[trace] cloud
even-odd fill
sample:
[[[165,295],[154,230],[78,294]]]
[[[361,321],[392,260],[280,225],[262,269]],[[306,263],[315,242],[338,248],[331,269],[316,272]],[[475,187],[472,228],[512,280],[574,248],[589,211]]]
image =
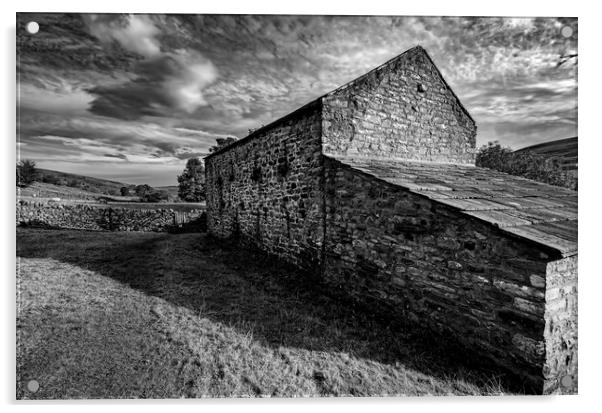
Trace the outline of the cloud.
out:
[[[21,149],[24,157],[30,157],[36,160],[81,162],[90,161],[107,161],[107,156],[132,163],[170,164],[194,156],[202,156],[209,153],[209,148],[215,144],[215,139],[227,136],[203,131],[148,122],[138,123],[88,115],[87,117],[77,116],[68,118],[62,114],[43,113],[32,109],[22,109],[22,120],[18,132],[20,142],[26,145]]]
[[[137,75],[133,80],[114,85],[99,86],[88,89],[87,92],[97,97],[90,104],[90,112],[100,115],[114,117],[120,119],[137,119],[143,116],[172,116],[178,113],[191,113],[199,107],[207,104],[202,90],[217,78],[217,71],[211,62],[203,58],[200,54],[193,52],[176,52],[162,55],[140,62],[136,69]]]
[[[575,123],[563,121],[558,119],[551,119],[548,121],[540,123],[508,121],[504,121],[496,120],[492,122],[489,120],[481,122],[478,127],[477,146],[485,145],[487,142],[498,141],[503,145],[516,149],[539,143],[570,137],[577,136],[577,126]]]
[[[103,42],[109,43],[116,40],[124,49],[148,57],[156,56],[161,53],[159,41],[155,37],[161,32],[154,24],[150,17],[145,15],[128,15],[124,16],[106,15],[98,15],[92,14],[83,16],[88,26],[90,33]]]
[[[105,157],[111,158],[115,158],[120,159],[127,160],[127,159],[126,155],[122,154],[104,154]]]
[[[80,89],[72,89],[65,80],[61,79],[61,87],[52,88],[38,87],[32,84],[24,83],[19,86],[19,106],[40,111],[45,112],[69,115],[80,114],[85,114],[87,108],[93,99],[93,96]]]
[[[89,19],[90,32],[104,42],[116,41],[127,50],[143,55],[146,59],[138,63],[133,70],[133,79],[117,84],[100,85],[86,90],[96,97],[89,107],[91,113],[122,119],[137,119],[143,116],[176,116],[180,114],[191,114],[199,107],[208,105],[202,91],[217,79],[218,73],[213,63],[197,51],[182,49],[162,52],[157,37],[159,30],[148,16],[140,15],[132,15],[119,19],[95,16]]]

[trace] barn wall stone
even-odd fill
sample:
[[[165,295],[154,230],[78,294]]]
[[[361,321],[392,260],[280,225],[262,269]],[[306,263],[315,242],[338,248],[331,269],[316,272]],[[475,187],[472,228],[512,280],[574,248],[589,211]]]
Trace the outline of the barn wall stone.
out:
[[[321,102],[316,102],[291,118],[262,129],[250,139],[240,141],[229,149],[206,158],[206,170],[208,229],[214,235],[220,238],[236,238],[243,244],[252,245],[303,269],[312,270],[319,269],[323,236],[323,175],[321,149]]]
[[[403,58],[394,59],[357,80],[325,96],[323,121],[324,141],[324,154],[336,157],[345,156],[360,156],[474,164],[475,159],[476,125],[448,86],[424,49],[418,47],[404,53]]]
[[[578,342],[577,338],[578,326],[578,305],[577,301],[578,291],[577,285],[578,255],[551,262],[547,266],[546,284],[545,330],[546,362],[544,369],[546,393],[577,393],[578,383]]]
[[[398,318],[445,335],[466,350],[465,357],[486,359],[521,379],[530,391],[543,392],[549,375],[556,377],[572,373],[573,369],[556,363],[558,358],[577,357],[570,343],[577,343],[571,323],[577,321],[563,310],[567,306],[576,306],[576,290],[572,288],[576,270],[571,261],[547,265],[553,257],[535,245],[505,236],[496,228],[465,216],[451,208],[352,169],[332,159],[325,164],[327,203],[324,279],[330,287],[366,306],[386,311]],[[562,295],[560,305],[549,299]],[[562,353],[555,351],[556,346],[565,349]]]

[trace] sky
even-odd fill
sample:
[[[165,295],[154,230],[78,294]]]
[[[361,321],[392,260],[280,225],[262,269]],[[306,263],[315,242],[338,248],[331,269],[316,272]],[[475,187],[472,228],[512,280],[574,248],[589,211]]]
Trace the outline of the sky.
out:
[[[33,159],[39,167],[109,179],[132,184],[175,185],[188,157],[205,156],[217,138],[232,136],[240,138],[366,72],[418,44],[424,47],[477,124],[477,147],[495,140],[514,149],[538,143],[577,135],[577,57],[561,58],[577,54],[578,27],[576,18],[520,18],[336,16],[19,14],[17,20],[17,159]],[[29,34],[25,28],[30,20],[39,23],[39,33]]]

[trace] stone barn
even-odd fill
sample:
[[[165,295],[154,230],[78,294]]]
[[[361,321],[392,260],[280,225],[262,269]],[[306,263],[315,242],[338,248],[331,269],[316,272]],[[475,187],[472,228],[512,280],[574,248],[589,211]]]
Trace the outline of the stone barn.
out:
[[[575,393],[577,389],[577,192],[474,166],[476,125],[423,48],[415,47],[360,77],[206,157],[208,228],[213,237],[236,239],[244,245],[255,246],[321,280],[324,287],[362,305],[441,334],[461,346],[467,358],[486,359],[521,380],[529,391],[540,393]]]

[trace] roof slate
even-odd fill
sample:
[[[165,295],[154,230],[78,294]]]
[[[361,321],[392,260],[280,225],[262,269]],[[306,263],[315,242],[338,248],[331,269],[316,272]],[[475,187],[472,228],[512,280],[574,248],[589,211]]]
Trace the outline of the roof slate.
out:
[[[420,162],[399,160],[379,160],[363,158],[336,158],[341,162],[356,170],[377,178],[456,209],[467,215],[499,228],[505,233],[525,239],[555,250],[563,256],[577,255],[577,192],[488,169],[465,165]]]

